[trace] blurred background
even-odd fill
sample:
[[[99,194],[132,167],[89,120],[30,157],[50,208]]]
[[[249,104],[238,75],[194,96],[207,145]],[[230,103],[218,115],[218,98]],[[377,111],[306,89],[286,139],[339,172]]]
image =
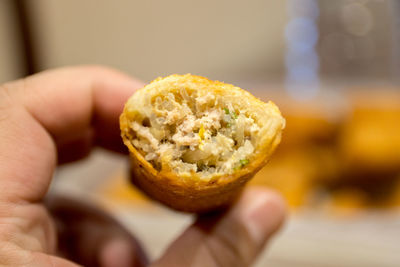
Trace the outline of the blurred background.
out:
[[[399,266],[398,242],[400,231],[400,2],[395,0],[315,0],[181,1],[177,0],[117,1],[93,0],[45,1],[0,0],[0,83],[18,78],[50,68],[80,64],[102,64],[116,68],[145,81],[174,73],[191,73],[236,84],[250,91],[262,99],[276,101],[287,121],[282,143],[271,161],[250,183],[276,188],[285,196],[291,209],[289,221],[280,235],[258,261],[257,266]],[[165,248],[193,219],[189,216],[173,212],[149,201],[126,182],[126,159],[97,149],[86,161],[59,168],[51,190],[91,201],[108,209],[141,239],[153,258],[157,257]]]

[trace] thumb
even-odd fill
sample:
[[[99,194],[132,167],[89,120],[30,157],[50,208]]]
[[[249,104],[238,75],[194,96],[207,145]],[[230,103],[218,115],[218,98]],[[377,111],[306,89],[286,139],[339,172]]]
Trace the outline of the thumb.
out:
[[[218,214],[208,215],[201,217],[191,226],[169,247],[165,253],[152,267],[181,266],[195,267],[200,266],[217,266],[221,267],[248,266],[254,261],[257,255],[261,252],[264,245],[279,228],[283,222],[285,211],[285,206],[281,197],[273,192],[258,188],[253,188],[245,191],[235,205],[223,214]]]

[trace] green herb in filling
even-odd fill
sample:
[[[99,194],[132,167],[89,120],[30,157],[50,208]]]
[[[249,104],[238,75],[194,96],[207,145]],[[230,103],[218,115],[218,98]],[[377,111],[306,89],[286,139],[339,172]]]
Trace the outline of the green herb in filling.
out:
[[[242,159],[239,161],[241,166],[242,167],[248,164],[249,162],[249,160],[247,159]]]
[[[231,112],[230,112],[228,108],[225,107],[224,110],[226,115],[230,115],[232,117],[230,118],[237,119],[238,116],[235,111]]]
[[[249,160],[247,159],[242,159],[239,161],[239,165],[233,168],[234,171],[240,170],[241,169],[249,163]]]

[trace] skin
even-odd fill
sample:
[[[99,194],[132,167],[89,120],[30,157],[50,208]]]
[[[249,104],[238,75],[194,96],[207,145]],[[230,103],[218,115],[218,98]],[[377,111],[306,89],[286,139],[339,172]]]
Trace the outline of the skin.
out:
[[[79,160],[88,155],[93,146],[101,146],[107,149],[125,153],[119,134],[118,118],[128,97],[143,84],[114,70],[96,66],[83,66],[48,71],[0,86],[0,254],[0,266],[12,266],[69,267],[82,265],[91,266],[247,266],[251,264],[269,239],[279,228],[284,218],[285,208],[281,197],[275,193],[261,188],[248,188],[231,208],[224,212],[200,217],[173,242],[161,257],[150,264],[139,244],[123,226],[102,211],[88,205],[56,196],[45,196],[57,164]]]

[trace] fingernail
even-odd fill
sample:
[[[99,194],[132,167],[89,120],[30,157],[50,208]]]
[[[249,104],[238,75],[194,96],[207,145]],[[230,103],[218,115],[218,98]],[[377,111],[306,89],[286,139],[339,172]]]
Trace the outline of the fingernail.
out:
[[[267,238],[277,230],[281,224],[283,220],[284,214],[284,204],[281,198],[274,193],[260,192],[254,192],[248,195],[243,208],[242,219],[244,220],[244,224],[253,240],[258,243],[263,243],[265,240]]]

